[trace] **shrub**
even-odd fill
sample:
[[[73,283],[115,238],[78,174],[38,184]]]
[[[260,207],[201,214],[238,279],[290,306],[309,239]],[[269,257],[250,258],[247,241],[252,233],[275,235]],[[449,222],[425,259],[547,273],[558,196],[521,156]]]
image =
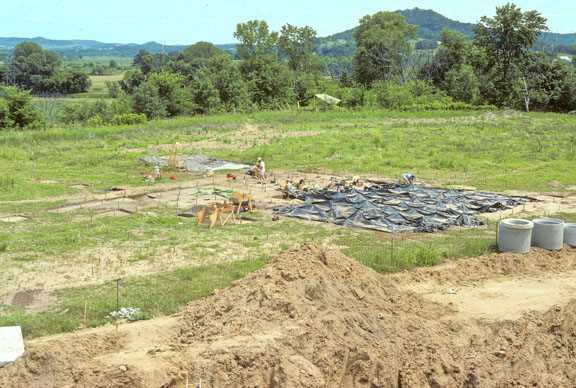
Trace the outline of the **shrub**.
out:
[[[100,114],[96,114],[88,119],[86,122],[89,125],[87,126],[96,127],[103,126],[105,125],[105,121],[104,120]]]
[[[12,128],[27,129],[35,129],[43,127],[44,122],[39,111],[33,105],[30,93],[21,91],[14,87],[4,87],[0,86],[0,129]]]
[[[461,66],[454,67],[445,74],[444,88],[449,96],[450,96],[457,100],[473,104],[477,103],[480,98],[480,83],[476,75],[472,66],[468,65],[459,65]]]
[[[423,81],[410,81],[403,84],[387,81],[383,81],[375,84],[373,90],[378,105],[386,109],[395,110],[451,110],[461,108],[465,109],[469,106],[465,103],[457,103],[451,98],[427,82]]]
[[[210,76],[205,72],[200,72],[198,78],[192,82],[192,86],[191,90],[193,107],[192,108],[193,112],[199,114],[206,114],[216,112],[220,110],[222,106],[218,91],[212,81]]]
[[[62,71],[58,80],[59,82],[59,92],[66,94],[81,93],[86,92],[90,89],[91,81],[87,74],[83,72],[75,71]]]
[[[145,114],[129,113],[119,114],[114,116],[111,121],[111,124],[116,125],[127,125],[142,124],[147,122],[147,118]]]
[[[342,106],[348,108],[357,108],[362,107],[365,103],[365,90],[361,87],[352,87],[348,88],[343,88],[341,94]]]
[[[290,73],[285,65],[277,61],[275,57],[271,56],[263,56],[251,59],[242,63],[241,70],[243,76],[247,83],[249,92],[253,103],[262,109],[282,109],[289,105],[294,99],[294,92],[292,86],[292,78]]]
[[[106,81],[106,86],[108,90],[108,94],[110,98],[117,98],[121,97],[124,93],[121,87],[120,82],[116,81]]]
[[[183,88],[183,80],[181,76],[177,74],[168,72],[152,73],[147,81],[140,85],[133,96],[133,108],[136,113],[142,113],[151,119],[171,117],[190,111],[190,94]]]
[[[116,117],[132,113],[131,111],[130,102],[126,99],[118,99],[111,102],[102,99],[94,102],[87,102],[79,104],[75,104],[65,105],[62,110],[60,119],[65,123],[86,123],[92,126],[100,126],[108,124],[114,124]]]
[[[0,99],[0,129],[13,127],[13,123],[10,117],[10,111],[8,103],[5,99]]]

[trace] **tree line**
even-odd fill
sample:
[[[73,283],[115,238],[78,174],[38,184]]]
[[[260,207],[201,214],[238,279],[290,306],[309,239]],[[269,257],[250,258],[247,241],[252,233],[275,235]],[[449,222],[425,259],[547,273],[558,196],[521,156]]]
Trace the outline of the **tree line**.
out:
[[[310,27],[283,26],[280,32],[272,32],[265,21],[252,21],[238,25],[236,30],[238,61],[208,43],[197,43],[181,53],[169,55],[138,53],[134,62],[137,69],[127,74],[115,91],[132,96],[134,110],[151,118],[172,116],[186,112],[199,113],[268,109],[308,105],[316,93],[329,93],[341,99],[345,107],[377,106],[394,109],[452,109],[487,105],[516,109],[566,112],[576,110],[576,74],[574,65],[533,49],[540,34],[548,30],[545,18],[536,11],[524,11],[512,3],[497,8],[494,17],[482,17],[476,28],[473,40],[456,31],[444,30],[439,48],[432,50],[416,50],[417,26],[408,24],[401,14],[389,12],[380,12],[363,18],[354,33],[357,49],[350,65],[332,69],[315,53],[316,32]]]
[[[15,86],[23,90],[27,90],[37,95],[50,94],[69,94],[86,92],[90,87],[90,80],[87,74],[81,71],[65,68],[62,64],[61,58],[55,53],[49,50],[45,50],[36,43],[28,42],[24,42],[17,45],[14,50],[7,66],[1,69],[0,78],[4,84]]]
[[[489,106],[516,109],[567,112],[576,110],[576,74],[574,65],[533,49],[539,35],[547,30],[546,19],[536,11],[524,11],[514,4],[497,7],[494,17],[482,17],[476,28],[473,40],[455,31],[445,30],[437,49],[417,49],[417,27],[407,23],[403,16],[393,12],[381,12],[363,17],[354,33],[357,48],[351,63],[327,62],[317,54],[315,48],[317,37],[313,28],[286,24],[278,31],[272,31],[265,21],[256,20],[238,24],[234,36],[238,41],[236,58],[207,42],[199,42],[178,53],[157,54],[141,51],[134,57],[133,68],[125,73],[123,80],[109,83],[108,87],[112,102],[103,101],[65,106],[62,119],[66,122],[88,122],[92,125],[133,123],[185,114],[207,114],[219,112],[243,112],[306,107],[312,103],[316,94],[325,93],[340,98],[342,108],[356,109],[366,107],[408,110],[457,109],[481,109]],[[50,90],[70,79],[68,90],[87,88],[81,75],[64,74],[56,57],[36,46],[27,43],[16,50],[4,78],[10,77],[16,86],[35,92]],[[332,108],[320,102],[320,108]]]

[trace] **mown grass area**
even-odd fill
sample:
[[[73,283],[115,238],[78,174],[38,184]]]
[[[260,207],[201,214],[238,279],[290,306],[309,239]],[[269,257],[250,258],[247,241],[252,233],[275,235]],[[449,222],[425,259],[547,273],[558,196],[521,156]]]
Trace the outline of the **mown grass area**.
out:
[[[182,143],[198,153],[202,148],[194,149],[193,143],[228,134],[231,143],[243,124],[258,126],[259,130],[283,133],[314,131],[316,136],[279,137],[266,144],[240,149],[224,144],[203,151],[209,154],[249,162],[260,156],[265,157],[270,168],[357,174],[371,174],[394,177],[410,169],[421,179],[450,184],[470,185],[493,190],[517,189],[528,190],[549,190],[552,182],[569,185],[576,181],[576,171],[573,166],[576,155],[576,117],[572,115],[548,114],[485,114],[477,112],[443,112],[399,113],[379,112],[268,112],[245,115],[220,115],[205,117],[181,118],[132,127],[64,128],[30,132],[5,132],[0,135],[0,201],[50,197],[74,192],[70,185],[85,183],[99,190],[118,185],[133,186],[142,184],[141,170],[137,159],[155,145]]]
[[[70,97],[77,98],[109,98],[107,82],[114,82],[119,81],[123,79],[124,73],[121,72],[117,74],[103,75],[90,75],[91,86],[89,92],[77,94]]]

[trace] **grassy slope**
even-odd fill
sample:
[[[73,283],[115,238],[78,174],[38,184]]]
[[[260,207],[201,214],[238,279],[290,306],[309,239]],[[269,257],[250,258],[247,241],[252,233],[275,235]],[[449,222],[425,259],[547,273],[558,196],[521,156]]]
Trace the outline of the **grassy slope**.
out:
[[[0,200],[33,199],[72,193],[70,186],[79,183],[91,184],[97,189],[118,185],[141,185],[140,172],[136,160],[147,148],[158,144],[193,143],[220,134],[232,140],[243,123],[262,125],[265,131],[316,131],[319,135],[307,137],[287,137],[271,143],[240,150],[225,147],[210,150],[211,154],[247,161],[263,155],[271,168],[312,171],[316,170],[396,176],[408,169],[424,179],[460,184],[474,185],[482,188],[501,190],[508,189],[547,190],[551,181],[569,184],[576,182],[576,171],[572,168],[576,154],[576,117],[567,115],[535,114],[492,119],[484,119],[465,113],[425,113],[345,112],[311,113],[278,112],[249,115],[227,115],[178,119],[127,128],[117,127],[71,129],[54,129],[38,132],[8,132],[0,135]],[[41,181],[54,181],[48,185]]]
[[[171,313],[190,300],[206,295],[257,268],[272,256],[290,247],[284,243],[273,244],[268,241],[318,242],[341,246],[346,253],[374,269],[385,272],[438,263],[447,257],[478,255],[494,246],[494,231],[451,231],[443,237],[387,240],[379,239],[371,232],[340,228],[336,230],[289,220],[274,224],[266,221],[250,225],[237,225],[210,233],[188,220],[183,221],[167,210],[151,215],[135,215],[123,218],[104,218],[89,222],[44,212],[62,202],[58,196],[74,193],[73,184],[84,183],[97,191],[113,186],[141,186],[143,169],[136,160],[155,145],[182,143],[189,152],[201,150],[207,139],[213,143],[207,153],[247,161],[263,155],[272,168],[343,173],[367,173],[394,177],[406,170],[412,170],[421,178],[446,183],[473,185],[486,189],[512,189],[547,190],[553,180],[567,185],[576,182],[576,173],[572,167],[575,154],[576,116],[550,114],[508,115],[461,112],[435,113],[341,112],[313,113],[275,112],[249,115],[225,115],[176,119],[132,127],[66,128],[32,132],[0,132],[0,213],[27,213],[35,216],[31,222],[0,226],[0,260],[5,265],[28,265],[36,260],[55,260],[69,266],[82,250],[105,244],[121,250],[128,244],[145,243],[145,248],[134,250],[128,260],[152,260],[175,247],[188,252],[191,267],[163,274],[126,279],[122,293],[123,305],[142,308],[145,317]],[[107,314],[115,308],[114,283],[106,283],[99,286],[59,291],[59,306],[46,313],[26,315],[12,309],[0,314],[0,324],[22,324],[29,337],[72,330],[82,325],[85,302],[89,307],[87,325],[94,326],[107,322]],[[214,254],[216,240],[236,249],[238,261],[227,264],[213,264],[198,268],[193,264]],[[245,123],[259,127],[243,149],[231,147]],[[37,202],[23,204],[16,201],[33,199]],[[315,136],[284,136],[299,133]],[[267,243],[257,240],[265,234]]]

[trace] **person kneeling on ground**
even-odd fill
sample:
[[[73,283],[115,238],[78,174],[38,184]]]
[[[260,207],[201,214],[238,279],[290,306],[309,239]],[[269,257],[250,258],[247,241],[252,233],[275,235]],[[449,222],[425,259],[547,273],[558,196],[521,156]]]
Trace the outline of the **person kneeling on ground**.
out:
[[[401,176],[400,181],[400,185],[404,185],[403,186],[407,185],[412,186],[414,183],[416,179],[416,177],[414,174],[410,173],[405,173]]]
[[[249,169],[248,174],[259,179],[265,179],[266,173],[266,168],[265,163],[261,157],[259,157],[256,164]]]

